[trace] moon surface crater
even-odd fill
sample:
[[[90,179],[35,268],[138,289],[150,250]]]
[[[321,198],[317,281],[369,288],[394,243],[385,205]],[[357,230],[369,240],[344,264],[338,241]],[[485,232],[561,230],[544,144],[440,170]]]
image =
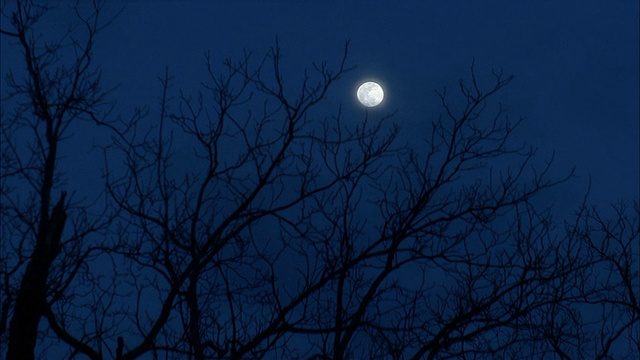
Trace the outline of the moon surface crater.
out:
[[[382,88],[378,83],[374,82],[365,82],[358,88],[357,93],[357,98],[364,106],[369,107],[374,107],[378,105],[383,101],[384,97],[384,92]]]

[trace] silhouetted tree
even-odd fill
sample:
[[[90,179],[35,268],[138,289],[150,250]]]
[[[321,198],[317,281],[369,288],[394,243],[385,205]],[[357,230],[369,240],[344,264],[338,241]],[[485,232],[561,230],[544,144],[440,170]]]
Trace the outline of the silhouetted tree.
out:
[[[638,348],[638,206],[619,205],[611,222],[585,204],[573,223],[557,230],[551,209],[540,205],[539,193],[570,178],[550,178],[550,161],[536,165],[534,148],[513,144],[511,137],[520,121],[512,121],[494,97],[513,79],[498,72],[482,82],[472,67],[469,81],[460,81],[457,95],[439,92],[442,110],[419,148],[398,144],[399,129],[388,116],[373,120],[366,111],[360,119],[337,108],[331,117],[323,101],[333,83],[347,72],[347,47],[337,65],[316,64],[294,85],[280,70],[285,65],[278,42],[259,62],[247,54],[238,61],[226,60],[220,72],[207,56],[209,77],[197,93],[174,92],[168,71],[160,78],[162,93],[157,118],[138,110],[126,121],[112,115],[99,84],[99,74],[90,65],[93,42],[100,25],[101,4],[95,4],[87,17],[77,5],[76,10],[86,32],[82,42],[71,36],[42,47],[34,27],[48,9],[19,0],[15,9],[2,11],[11,28],[2,27],[1,34],[17,39],[24,54],[27,78],[17,81],[10,73],[6,80],[8,96],[3,95],[2,132],[2,237],[2,333],[8,358],[33,358],[34,350],[44,356],[131,359],[143,356],[202,359],[279,358],[341,359],[362,358],[585,358],[630,357]],[[73,126],[103,126],[112,138],[103,148],[106,199],[97,196],[96,204],[66,201],[64,192],[50,213],[51,191],[61,186],[59,146]],[[60,54],[69,48],[76,57],[67,65]],[[11,99],[16,110],[9,114],[3,109]]]
[[[567,240],[573,245],[567,252],[575,253],[574,258],[581,260],[586,270],[566,280],[573,283],[566,303],[559,302],[549,309],[547,323],[543,328],[543,334],[561,358],[597,359],[624,358],[632,358],[640,353],[640,307],[638,301],[640,294],[640,212],[637,201],[631,203],[621,202],[604,211],[611,214],[605,217],[596,206],[589,206],[585,203],[577,214],[575,223],[567,227]],[[577,345],[584,345],[581,352],[574,351]],[[565,324],[570,331],[563,331],[561,324]]]
[[[58,297],[64,296],[74,276],[91,256],[92,249],[81,245],[81,239],[103,227],[108,217],[85,220],[87,207],[76,207],[71,230],[64,239],[69,202],[65,202],[66,191],[62,191],[55,206],[51,210],[52,191],[61,185],[59,165],[61,143],[72,127],[88,113],[98,113],[103,101],[103,93],[99,85],[99,73],[91,68],[91,55],[96,33],[100,28],[99,17],[100,3],[86,16],[76,9],[80,25],[84,28],[84,37],[80,39],[70,35],[57,40],[35,33],[33,28],[50,9],[46,6],[27,1],[16,1],[16,7],[9,13],[9,4],[3,3],[1,34],[16,42],[17,46],[11,51],[22,51],[26,76],[15,76],[13,70],[6,74],[3,98],[1,133],[2,153],[0,183],[2,194],[2,314],[0,332],[8,359],[33,359],[40,321]],[[76,55],[73,59],[63,59],[61,55],[67,51]],[[14,104],[14,111],[10,113],[5,110],[5,104]],[[64,259],[58,258],[62,251]]]

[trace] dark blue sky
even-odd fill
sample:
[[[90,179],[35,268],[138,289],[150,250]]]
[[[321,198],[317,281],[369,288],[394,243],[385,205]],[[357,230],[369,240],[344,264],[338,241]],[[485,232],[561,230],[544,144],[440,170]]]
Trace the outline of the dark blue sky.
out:
[[[129,117],[137,105],[150,107],[149,123],[158,118],[158,104],[162,90],[158,78],[168,68],[173,78],[172,92],[197,93],[208,76],[204,53],[210,51],[218,71],[224,58],[240,58],[245,50],[252,52],[257,63],[278,39],[283,53],[282,69],[286,85],[299,89],[304,69],[326,60],[330,67],[339,64],[345,40],[351,40],[347,66],[357,66],[332,87],[324,102],[314,112],[319,118],[333,115],[342,104],[345,121],[361,122],[366,111],[355,99],[355,90],[363,81],[376,80],[385,88],[385,103],[368,112],[373,120],[395,111],[393,119],[402,129],[398,140],[419,149],[442,109],[435,91],[446,86],[455,98],[459,78],[468,79],[472,62],[482,85],[489,86],[493,68],[515,76],[515,80],[492,100],[503,102],[512,118],[526,119],[513,136],[516,143],[526,142],[539,149],[538,168],[555,153],[554,176],[566,175],[575,166],[577,178],[542,195],[541,201],[554,204],[563,216],[577,208],[591,179],[590,202],[602,207],[620,200],[638,200],[640,189],[640,112],[639,1],[330,1],[117,1],[108,5],[105,16],[111,16],[124,6],[124,11],[97,39],[94,61],[102,73],[104,88],[117,87],[108,97],[117,104],[112,115]],[[104,142],[109,135],[102,129],[79,124],[61,148],[61,169],[66,172],[68,181],[60,187],[95,200],[103,193],[102,158],[94,143]],[[62,33],[73,20],[73,13],[64,5],[45,19],[47,36]],[[7,36],[2,37],[1,74],[11,69],[22,76],[25,70],[15,46],[9,47]],[[190,167],[190,143],[174,142],[178,171]]]
[[[592,180],[592,201],[603,203],[639,197],[639,109],[638,2],[634,1],[535,1],[455,1],[439,2],[355,1],[333,2],[282,1],[217,1],[155,2],[139,1],[127,4],[125,10],[97,41],[96,58],[107,86],[121,85],[111,96],[118,102],[117,111],[125,114],[137,105],[149,105],[155,112],[161,90],[157,79],[167,66],[174,77],[175,88],[194,93],[206,75],[204,53],[210,49],[216,66],[225,58],[242,56],[243,48],[252,51],[257,60],[272,46],[277,35],[284,54],[285,80],[292,85],[299,84],[303,69],[315,61],[338,62],[345,40],[351,40],[349,63],[358,67],[337,83],[328,97],[326,109],[329,115],[341,102],[355,119],[360,119],[362,110],[355,102],[355,89],[363,80],[378,79],[385,87],[386,99],[377,114],[398,110],[394,120],[403,128],[402,140],[416,143],[440,110],[435,91],[445,86],[455,90],[458,78],[469,76],[469,68],[474,58],[478,75],[483,78],[495,67],[515,75],[515,81],[497,98],[506,105],[511,116],[526,119],[516,135],[518,140],[537,146],[543,159],[555,152],[558,174],[575,166],[579,178],[553,195],[560,201],[574,202],[580,200],[590,175]],[[3,74],[17,54],[2,50]],[[62,11],[49,21],[60,30],[67,20]],[[88,158],[79,160],[79,171],[93,172]],[[115,2],[110,11],[123,6],[123,2]]]

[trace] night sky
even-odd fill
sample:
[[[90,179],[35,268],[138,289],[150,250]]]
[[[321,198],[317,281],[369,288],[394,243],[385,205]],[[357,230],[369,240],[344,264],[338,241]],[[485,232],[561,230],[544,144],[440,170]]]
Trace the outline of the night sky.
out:
[[[214,67],[227,58],[240,58],[246,49],[258,62],[278,40],[283,52],[285,80],[294,87],[302,80],[303,71],[315,62],[338,63],[346,40],[350,40],[348,65],[357,67],[334,85],[327,97],[326,106],[328,116],[341,104],[354,121],[360,121],[365,111],[355,99],[356,86],[367,80],[378,80],[386,90],[385,102],[370,114],[380,116],[396,111],[393,119],[402,129],[401,140],[417,146],[441,110],[435,91],[447,88],[456,92],[458,79],[468,79],[472,62],[479,77],[489,79],[492,69],[515,75],[514,81],[495,99],[505,105],[511,117],[525,119],[515,135],[516,140],[537,147],[540,160],[555,156],[554,170],[560,176],[575,167],[577,178],[551,195],[557,206],[570,212],[581,200],[591,179],[591,201],[604,205],[624,199],[637,199],[639,195],[639,106],[638,3],[590,1],[574,2],[455,1],[423,3],[379,1],[357,2],[264,1],[158,2],[135,1],[130,3],[112,2],[105,12],[106,18],[125,8],[97,40],[95,63],[102,71],[105,88],[117,87],[109,99],[117,101],[117,113],[125,115],[137,106],[148,106],[152,115],[156,112],[161,89],[158,79],[168,69],[173,78],[173,90],[195,94],[206,77],[205,52],[211,52]],[[93,145],[88,135],[86,144],[74,143],[73,148],[83,147],[85,156],[74,160],[76,173],[81,172],[98,180],[89,151]],[[55,30],[64,30],[74,15],[62,6],[48,19]],[[17,53],[2,50],[2,72],[16,60]]]
[[[497,99],[506,106],[511,117],[525,119],[515,138],[538,148],[541,160],[555,154],[556,170],[561,175],[575,166],[577,178],[553,195],[554,199],[573,207],[581,200],[591,178],[591,201],[602,204],[639,197],[638,3],[590,1],[575,2],[471,1],[428,2],[418,5],[411,2],[371,1],[320,2],[294,1],[232,1],[188,2],[132,2],[98,40],[96,61],[102,69],[106,85],[120,85],[114,93],[120,112],[130,111],[134,106],[147,105],[156,112],[161,88],[157,78],[168,68],[174,79],[174,89],[195,93],[206,74],[204,54],[210,50],[216,66],[225,58],[241,56],[246,49],[259,60],[278,39],[284,55],[285,79],[294,87],[301,80],[303,70],[314,62],[338,63],[346,40],[350,41],[348,64],[357,67],[335,85],[327,99],[327,112],[334,111],[340,103],[359,121],[364,110],[355,100],[355,89],[364,80],[378,80],[386,90],[386,100],[372,115],[379,115],[397,111],[393,118],[401,127],[403,141],[417,144],[441,109],[434,90],[456,89],[458,79],[469,77],[469,68],[474,62],[478,76],[488,78],[493,68],[515,76],[515,80]],[[123,4],[113,2],[113,11]],[[3,51],[3,60],[12,55]]]
[[[398,142],[419,149],[442,109],[436,92],[445,89],[457,96],[459,79],[469,79],[472,63],[481,85],[490,86],[492,70],[515,75],[513,82],[493,99],[503,104],[512,119],[524,118],[512,140],[538,148],[536,166],[553,157],[552,176],[562,177],[575,168],[575,178],[542,194],[541,201],[552,204],[562,216],[575,212],[591,182],[589,202],[603,208],[620,200],[637,201],[640,196],[639,9],[638,1],[426,1],[278,1],[138,1],[109,3],[104,14],[107,18],[122,11],[97,39],[93,64],[102,71],[103,87],[113,89],[107,97],[116,104],[111,115],[128,117],[136,107],[149,107],[148,122],[158,117],[162,88],[158,78],[168,70],[172,78],[172,93],[196,94],[208,78],[205,55],[209,51],[216,70],[223,71],[222,60],[242,57],[246,50],[257,64],[278,40],[283,56],[282,70],[285,83],[297,88],[306,69],[325,60],[330,68],[339,65],[346,40],[350,42],[347,65],[356,67],[334,84],[323,103],[313,111],[318,117],[334,115],[341,105],[345,121],[361,122],[365,115],[374,120],[389,114],[400,129]],[[76,197],[97,198],[104,187],[101,153],[94,145],[105,145],[101,128],[78,126],[61,148],[61,168],[69,176],[65,186],[75,192]],[[385,100],[380,106],[367,110],[357,102],[355,92],[362,81],[378,81],[385,89]],[[44,20],[52,33],[61,33],[75,17],[64,4]],[[2,37],[1,74],[13,69],[24,70],[20,52],[9,50],[8,37]],[[187,158],[192,144],[174,142],[177,169],[190,167]],[[569,218],[560,216],[558,224]]]

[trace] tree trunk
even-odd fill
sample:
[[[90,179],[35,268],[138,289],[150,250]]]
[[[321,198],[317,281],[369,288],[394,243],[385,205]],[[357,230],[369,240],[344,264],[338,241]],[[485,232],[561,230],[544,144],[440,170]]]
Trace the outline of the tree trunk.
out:
[[[7,355],[7,360],[34,359],[34,351],[38,334],[38,327],[46,301],[48,285],[47,280],[51,265],[61,250],[61,238],[66,219],[66,213],[64,207],[65,192],[62,192],[62,196],[52,211],[51,215],[40,229],[32,255],[24,274],[16,300],[13,316],[10,323],[9,334],[9,345]]]
[[[197,297],[198,295],[197,288],[199,273],[199,271],[195,270],[190,277],[190,282],[186,296],[187,305],[189,309],[189,341],[193,351],[194,359],[199,360],[205,359],[204,353],[204,349],[201,338],[200,329],[200,311]]]

